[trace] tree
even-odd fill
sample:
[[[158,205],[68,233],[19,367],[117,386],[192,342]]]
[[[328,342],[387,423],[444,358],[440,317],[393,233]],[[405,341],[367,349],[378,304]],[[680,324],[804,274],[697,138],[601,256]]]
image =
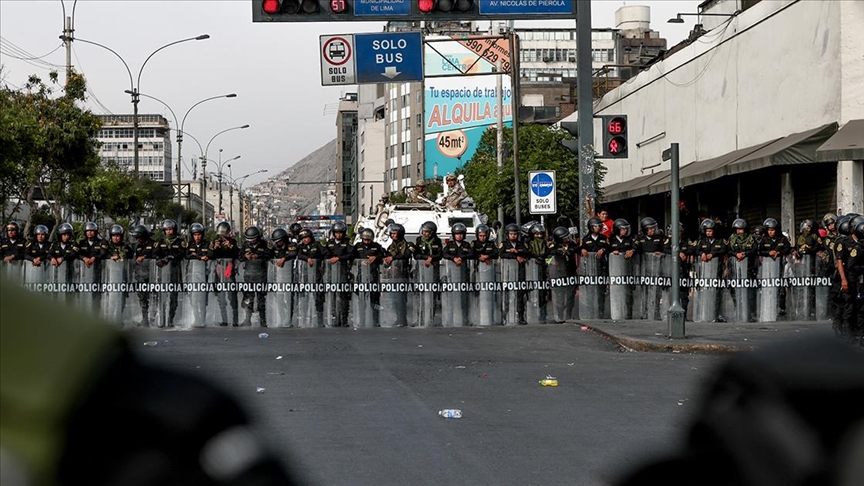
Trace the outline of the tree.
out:
[[[568,217],[577,221],[580,206],[579,193],[579,170],[577,157],[559,144],[561,140],[573,138],[566,131],[541,125],[521,125],[519,130],[520,200],[523,220],[528,214],[528,172],[535,170],[556,170],[556,180],[558,216]],[[476,209],[488,215],[495,215],[499,204],[503,204],[505,215],[515,216],[515,199],[513,165],[512,155],[508,154],[500,171],[497,165],[496,131],[493,127],[483,134],[476,152],[462,170],[468,191],[475,201]],[[599,160],[595,163],[594,184],[598,191],[607,170]],[[512,129],[504,127],[504,146],[512,147]]]

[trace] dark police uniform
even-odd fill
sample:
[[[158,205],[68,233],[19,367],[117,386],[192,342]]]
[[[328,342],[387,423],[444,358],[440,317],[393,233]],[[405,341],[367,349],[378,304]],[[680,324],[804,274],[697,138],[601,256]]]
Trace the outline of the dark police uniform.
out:
[[[235,239],[229,236],[218,236],[210,244],[210,252],[211,258],[217,261],[215,268],[216,275],[215,281],[225,283],[231,285],[236,283],[236,265],[235,261],[239,256],[240,249]],[[221,320],[220,325],[227,326],[228,321],[227,310],[227,305],[230,304],[232,312],[231,322],[234,327],[238,326],[238,296],[236,290],[230,290],[221,292],[217,290],[216,295],[220,311]]]
[[[134,251],[134,257],[136,261],[134,268],[134,277],[137,284],[148,284],[151,282],[150,263],[146,260],[153,259],[156,246],[156,241],[149,237],[144,242],[136,244]],[[149,313],[150,293],[140,289],[137,293],[142,313],[142,320],[140,325],[145,326],[149,326]],[[143,257],[142,263],[137,263],[137,259]]]
[[[186,250],[185,259],[190,260],[202,260],[202,258],[212,259],[212,252],[210,249],[210,244],[206,239],[202,238],[201,242],[197,244],[190,238],[187,244]]]
[[[474,258],[474,254],[472,244],[464,240],[460,242],[453,239],[446,244],[442,251],[442,258],[448,260],[453,261],[456,257],[461,258],[464,260],[468,260]]]
[[[261,284],[267,282],[267,262],[271,257],[270,248],[265,240],[260,238],[253,242],[245,241],[241,251],[241,259],[245,261],[244,283]],[[242,307],[247,311],[242,325],[251,325],[251,316],[253,312],[253,303],[257,299],[257,308],[261,327],[267,327],[266,314],[266,290],[244,290],[243,295]]]
[[[634,240],[629,234],[623,237],[619,235],[613,235],[609,238],[608,247],[609,254],[613,254],[617,252],[624,258],[626,258],[626,253],[632,251],[635,253]],[[633,307],[634,301],[633,297],[635,288],[635,285],[626,285],[625,294],[625,306],[626,304],[625,319],[633,319]],[[634,268],[631,263],[627,268],[632,273]],[[630,258],[626,261],[632,261],[632,253]]]
[[[415,260],[425,260],[430,257],[433,259],[433,265],[437,264],[443,256],[443,247],[440,238],[436,236],[432,236],[429,240],[424,240],[422,235],[417,237],[414,247],[413,255]]]
[[[35,240],[27,243],[25,246],[25,252],[24,259],[31,262],[38,257],[45,265],[50,258],[51,243],[46,240],[43,244]]]
[[[780,258],[781,262],[780,275],[783,276],[784,266],[782,263],[784,258],[791,253],[792,246],[788,238],[777,230],[774,238],[769,237],[766,230],[758,244],[757,250],[759,257],[770,257],[770,251],[776,251],[780,254],[774,259]],[[785,313],[786,305],[786,287],[780,287],[779,292],[779,305],[781,315]]]
[[[120,244],[116,245],[109,240],[108,242],[107,259],[111,259],[116,256],[118,260],[122,260],[123,261],[132,259],[134,255],[134,251],[129,243],[121,242]]]
[[[679,278],[681,279],[679,291],[680,302],[686,316],[689,303],[690,281],[690,275],[692,268],[692,262],[694,251],[692,242],[682,234],[679,238],[679,250],[673,261],[680,265]],[[672,255],[672,241],[671,236],[667,236],[664,242],[664,253],[668,255]]]
[[[841,328],[847,340],[864,346],[864,242],[858,241],[851,237],[846,237],[842,244],[838,242],[836,256],[838,260],[842,262],[846,276],[848,287],[847,292],[840,291],[840,297],[838,305],[840,309]]]
[[[328,260],[335,257],[339,259],[337,263],[332,264],[328,261],[325,266],[330,272],[335,271],[333,265],[339,264],[339,274],[333,276],[332,280],[325,283],[339,283],[344,284],[350,282],[350,268],[353,258],[353,248],[346,236],[339,240],[332,236],[324,245],[324,258]],[[350,304],[351,292],[338,292],[338,304],[335,325],[339,327],[348,327],[348,315]]]
[[[472,254],[474,258],[479,260],[481,256],[487,256],[489,260],[493,260],[498,259],[498,248],[494,242],[488,240],[481,243],[478,239],[472,242]]]
[[[154,248],[153,257],[158,260],[157,265],[159,268],[169,265],[169,282],[175,284],[181,282],[181,275],[180,262],[184,259],[186,251],[187,244],[185,240],[177,235],[163,236],[156,244]],[[176,315],[178,304],[178,293],[172,290],[169,294],[169,318],[167,322],[167,327],[173,327],[173,321]]]
[[[13,261],[20,261],[25,259],[26,247],[27,241],[19,236],[15,241],[11,241],[5,238],[0,243],[0,256],[4,259],[9,256],[13,256]]]
[[[358,260],[367,260],[371,257],[376,257],[375,261],[369,265],[371,281],[366,283],[378,284],[380,280],[380,265],[385,255],[384,251],[379,243],[372,241],[368,244],[361,241],[354,245],[352,252],[353,259]],[[371,293],[371,301],[377,318],[377,307],[380,303],[380,291],[375,291]]]

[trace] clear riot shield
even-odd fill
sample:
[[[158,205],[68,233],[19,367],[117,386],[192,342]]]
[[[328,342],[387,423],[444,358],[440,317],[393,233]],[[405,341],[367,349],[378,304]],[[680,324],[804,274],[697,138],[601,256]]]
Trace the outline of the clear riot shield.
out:
[[[410,268],[410,260],[393,260],[390,265],[382,265],[380,271],[381,294],[380,299],[379,323],[380,327],[404,327],[408,325],[407,321],[409,300],[408,295]]]
[[[733,308],[730,316],[733,322],[745,323],[752,321],[755,307],[755,288],[754,283],[750,278],[750,259],[746,258],[740,261],[733,256],[729,258],[728,267],[728,279],[730,283],[731,296],[733,301]]]
[[[610,313],[610,318],[614,321],[620,321],[628,319],[632,319],[633,301],[632,283],[631,280],[634,275],[634,267],[632,258],[626,258],[624,253],[615,254],[611,252],[608,257],[609,279]]]
[[[580,319],[601,319],[604,317],[605,305],[605,276],[603,275],[604,263],[603,258],[596,258],[596,252],[589,252],[588,256],[580,259],[579,313]]]
[[[441,294],[441,319],[443,327],[462,327],[471,324],[468,320],[469,312],[468,300],[470,293],[468,286],[470,282],[469,273],[469,261],[463,261],[461,265],[457,265],[451,260],[443,260],[442,280],[443,288]]]
[[[798,321],[807,321],[815,319],[815,292],[816,286],[814,285],[816,260],[814,256],[810,255],[803,255],[798,259],[792,259],[790,266],[787,270],[791,275],[792,279],[789,291],[789,296],[788,307],[790,319]]]
[[[551,284],[551,303],[548,316],[549,320],[553,321],[557,323],[562,323],[573,318],[573,314],[575,302],[575,286],[572,279],[576,276],[571,274],[571,267],[565,256],[561,255],[554,255],[547,260],[547,270],[548,278]]]
[[[130,260],[131,270],[131,280],[135,286],[135,297],[130,299],[127,303],[129,320],[132,324],[140,326],[146,326],[156,325],[155,315],[156,317],[157,298],[151,286],[157,282],[155,260],[149,259],[144,259],[140,264],[135,260]]]
[[[101,276],[102,260],[97,260],[89,266],[85,264],[82,260],[75,260],[74,263],[77,269],[78,283],[81,284],[81,290],[78,295],[77,306],[82,310],[89,313],[98,313],[101,299]]]
[[[269,327],[293,327],[294,323],[293,319],[294,297],[295,293],[293,289],[294,279],[294,260],[288,260],[280,267],[276,265],[277,260],[271,260],[269,263],[270,267],[268,273],[269,281],[275,285],[275,291],[268,292],[266,299],[267,301],[267,322]]]
[[[664,293],[666,289],[666,277],[671,274],[669,267],[671,258],[664,254],[658,255],[651,253],[641,254],[640,265],[641,284],[640,289],[640,318],[647,320],[663,320],[669,307],[668,294],[664,300]]]
[[[24,283],[24,264],[31,264],[30,262],[23,260],[15,260],[10,262],[4,262],[0,261],[0,270],[2,270],[4,279],[8,282],[18,284]]]
[[[187,318],[183,320],[183,324],[193,327],[206,327],[207,323],[208,284],[209,262],[198,260],[185,260],[183,281],[187,288],[183,301],[183,316]]]
[[[101,306],[101,315],[108,322],[114,324],[124,326],[122,325],[132,324],[125,319],[126,303],[129,293],[128,288],[124,288],[133,281],[129,277],[129,260],[114,260],[108,259],[103,262],[103,281],[105,285],[105,291],[102,297]]]
[[[525,273],[524,281],[528,284],[528,289],[525,293],[525,322],[528,324],[545,324],[547,321],[547,304],[548,293],[546,275],[546,266],[545,262],[538,262],[532,258],[525,263],[524,271]]]
[[[476,287],[472,295],[471,310],[472,321],[480,326],[502,325],[501,312],[498,300],[499,293],[496,289],[498,282],[498,269],[497,260],[491,260],[487,263],[480,262],[479,260],[472,260],[470,264],[473,269],[473,283]]]
[[[815,319],[818,321],[828,321],[831,319],[829,302],[830,296],[830,279],[835,270],[833,266],[824,258],[816,258],[816,275],[820,277],[814,291],[815,297]]]
[[[32,291],[40,292],[40,287],[45,284],[52,283],[51,279],[50,264],[50,260],[44,261],[39,265],[35,267],[31,261],[22,261],[23,281],[25,287]]]
[[[321,292],[316,292],[321,281],[320,260],[315,260],[311,267],[307,260],[295,260],[295,280],[300,288],[298,292],[295,296],[295,310],[294,317],[298,327],[305,328],[317,328],[322,326],[321,309],[318,302],[321,298],[323,303],[323,296]]]
[[[759,275],[760,285],[757,301],[758,319],[759,322],[773,322],[777,321],[779,311],[781,282],[783,262],[782,258],[774,259],[768,256],[761,256],[760,261]]]
[[[377,322],[376,308],[377,304],[378,285],[376,271],[373,265],[370,265],[367,259],[359,259],[354,262],[355,290],[352,295],[353,319],[353,326],[359,328],[368,328],[375,327]]]
[[[519,288],[522,281],[522,270],[521,265],[516,259],[500,259],[500,272],[502,287],[502,315],[504,325],[511,326],[519,325],[524,323],[522,292]]]
[[[211,266],[212,274],[210,278],[213,283],[214,300],[216,301],[218,309],[218,316],[214,316],[214,320],[222,326],[226,326],[230,323],[233,327],[238,325],[239,306],[239,302],[236,277],[238,272],[238,263],[232,259],[225,258],[213,260]]]
[[[349,310],[352,293],[351,284],[349,280],[349,268],[347,263],[340,261],[333,263],[324,260],[324,282],[326,290],[324,304],[324,323],[325,327],[348,327]]]
[[[719,305],[720,288],[719,287],[719,279],[720,259],[716,258],[712,258],[709,262],[698,260],[695,265],[696,277],[693,318],[693,322],[714,322],[721,313],[721,309]]]
[[[413,325],[421,327],[433,327],[435,323],[436,294],[439,283],[437,275],[437,264],[433,263],[428,268],[423,260],[417,260],[415,270],[415,294],[414,299],[415,321]]]
[[[177,312],[179,304],[179,290],[177,287],[180,283],[180,274],[179,267],[169,261],[161,265],[157,264],[155,269],[156,283],[156,302],[155,325],[160,328],[167,327],[173,327],[177,318]]]

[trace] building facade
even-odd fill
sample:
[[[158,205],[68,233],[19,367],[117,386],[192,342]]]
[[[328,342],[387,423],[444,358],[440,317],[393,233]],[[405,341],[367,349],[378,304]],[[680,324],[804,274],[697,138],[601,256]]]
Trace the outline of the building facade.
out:
[[[160,115],[138,114],[138,136],[139,176],[166,183],[172,180],[172,150],[168,120]],[[98,153],[102,160],[115,162],[122,168],[130,171],[134,171],[134,115],[99,115],[103,125],[96,138],[102,143]]]
[[[358,111],[358,133],[357,137],[358,151],[358,203],[360,215],[368,215],[376,205],[378,200],[384,194],[385,180],[389,160],[385,156],[388,141],[385,136],[386,129],[385,110],[385,97],[387,90],[387,84],[359,85],[358,94],[359,98]],[[318,214],[334,214],[325,211]]]
[[[351,223],[356,222],[358,209],[356,195],[358,191],[357,137],[358,121],[358,100],[357,93],[347,93],[339,102],[336,120],[337,142],[336,171],[336,192],[338,212],[346,216]]]

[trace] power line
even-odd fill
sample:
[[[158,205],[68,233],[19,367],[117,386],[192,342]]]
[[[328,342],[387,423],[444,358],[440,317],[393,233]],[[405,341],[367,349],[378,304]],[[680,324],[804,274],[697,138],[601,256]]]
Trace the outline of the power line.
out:
[[[101,103],[91,85],[87,82],[86,86],[87,91],[91,96],[97,105],[102,109],[105,114],[109,114],[113,115],[114,113],[103,104]],[[74,55],[80,71],[83,76],[83,67],[77,55],[77,51],[76,51],[73,46],[72,51]]]

